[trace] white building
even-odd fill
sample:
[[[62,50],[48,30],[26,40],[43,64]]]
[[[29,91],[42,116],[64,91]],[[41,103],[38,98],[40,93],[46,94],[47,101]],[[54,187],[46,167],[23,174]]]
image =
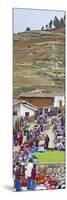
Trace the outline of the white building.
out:
[[[23,117],[24,118],[26,116],[30,117],[35,115],[36,110],[37,112],[37,107],[25,101],[19,101],[13,105],[13,114],[14,112],[13,121],[14,126],[15,124],[15,120],[16,122],[17,118]]]
[[[59,109],[60,106],[64,106],[64,96],[55,96],[54,101],[54,107],[58,107]]]

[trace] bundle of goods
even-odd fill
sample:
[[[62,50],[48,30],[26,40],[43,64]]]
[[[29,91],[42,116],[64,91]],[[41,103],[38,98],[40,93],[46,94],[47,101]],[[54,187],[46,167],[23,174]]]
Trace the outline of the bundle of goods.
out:
[[[35,177],[37,178],[35,179],[37,184],[44,184],[44,176],[39,175]]]
[[[26,178],[22,178],[22,186],[26,187],[27,185],[27,179]]]
[[[50,177],[48,176],[39,175],[37,176],[36,177],[36,183],[39,184],[44,184],[44,183],[49,181]]]

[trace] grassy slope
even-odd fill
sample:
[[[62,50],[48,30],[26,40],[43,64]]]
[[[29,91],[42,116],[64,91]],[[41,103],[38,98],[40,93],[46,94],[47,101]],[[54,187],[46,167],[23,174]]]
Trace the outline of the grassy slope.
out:
[[[44,92],[51,93],[62,93],[64,90],[64,29],[58,29],[60,30],[48,31],[34,31],[17,34],[14,35],[14,49],[13,47],[14,53],[14,98],[16,98],[18,94],[19,95],[21,91],[27,91],[39,89],[41,91],[43,90]]]
[[[42,153],[36,152],[35,154],[38,159],[34,159],[37,160],[39,162],[52,163],[50,162],[54,163],[58,163],[56,162],[61,163],[65,162],[64,161],[64,151],[55,151],[57,150],[53,151],[52,150],[50,151],[49,149],[49,151]]]

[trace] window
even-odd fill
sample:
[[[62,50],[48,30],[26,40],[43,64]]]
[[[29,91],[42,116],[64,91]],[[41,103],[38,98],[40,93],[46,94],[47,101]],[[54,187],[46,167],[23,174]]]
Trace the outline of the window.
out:
[[[13,111],[13,115],[17,115],[17,111]]]
[[[29,117],[29,112],[25,112],[25,117]]]

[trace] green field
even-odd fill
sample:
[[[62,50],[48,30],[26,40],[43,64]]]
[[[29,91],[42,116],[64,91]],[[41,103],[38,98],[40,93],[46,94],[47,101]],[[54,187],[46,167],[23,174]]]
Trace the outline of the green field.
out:
[[[37,160],[39,162],[52,163],[50,162],[54,163],[56,162],[57,163],[63,163],[65,159],[65,152],[64,151],[60,151],[54,150],[56,151],[49,150],[48,151],[43,153],[37,152],[35,154],[37,158],[38,159],[34,159]]]

